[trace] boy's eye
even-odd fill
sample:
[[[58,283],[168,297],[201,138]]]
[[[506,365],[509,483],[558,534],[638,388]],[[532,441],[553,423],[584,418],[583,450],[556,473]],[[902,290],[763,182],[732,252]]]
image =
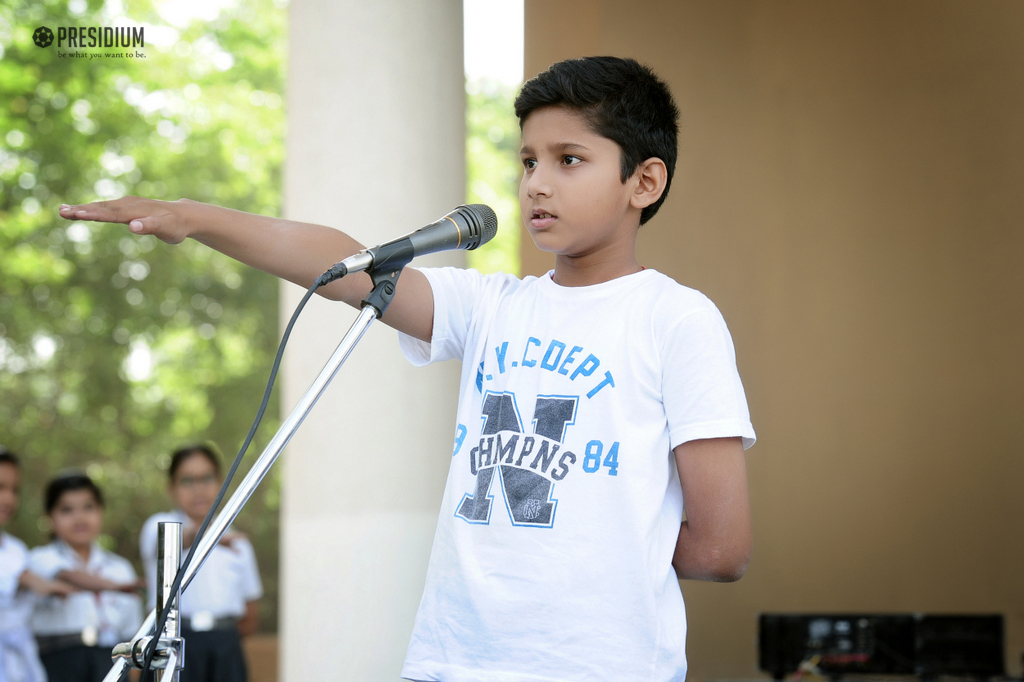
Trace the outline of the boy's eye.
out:
[[[565,155],[562,160],[564,165],[575,165],[582,162],[581,158],[571,155]]]
[[[531,170],[535,168],[536,164],[536,159],[530,158],[526,158],[522,160],[523,165],[526,170]]]

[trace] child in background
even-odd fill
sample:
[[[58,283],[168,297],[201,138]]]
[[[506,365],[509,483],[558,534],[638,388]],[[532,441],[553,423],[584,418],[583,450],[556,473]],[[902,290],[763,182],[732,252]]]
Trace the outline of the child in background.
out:
[[[63,599],[50,598],[37,601],[32,618],[32,628],[36,635],[41,659],[51,682],[100,682],[111,668],[111,649],[117,643],[131,638],[142,623],[141,600],[135,592],[142,587],[133,569],[127,560],[100,547],[97,542],[103,523],[103,495],[96,485],[84,472],[70,471],[53,478],[45,490],[45,509],[53,534],[52,543],[31,550],[29,564],[32,571],[47,579],[57,579],[81,590]]]
[[[258,624],[257,600],[262,596],[262,587],[251,543],[242,535],[228,530],[181,596],[180,609],[183,636],[186,642],[185,666],[180,675],[181,682],[245,682],[248,675],[240,638],[256,631]],[[194,444],[173,453],[169,471],[169,493],[177,508],[174,512],[156,514],[146,521],[141,532],[140,546],[149,588],[148,607],[155,607],[157,543],[157,524],[162,520],[183,523],[183,546],[186,552],[194,541],[198,528],[209,511],[222,483],[219,458],[211,446]]]
[[[0,446],[0,682],[46,682],[46,673],[38,658],[36,643],[29,626],[33,603],[32,592],[43,595],[68,595],[75,589],[63,582],[46,580],[27,569],[29,554],[25,543],[1,530],[13,517],[18,508],[20,488],[20,465],[17,457]]]

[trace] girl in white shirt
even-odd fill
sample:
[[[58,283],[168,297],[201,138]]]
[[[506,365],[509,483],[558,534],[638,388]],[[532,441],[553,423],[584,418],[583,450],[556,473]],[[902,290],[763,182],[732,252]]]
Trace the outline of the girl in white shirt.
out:
[[[240,638],[256,631],[258,623],[257,603],[263,592],[251,543],[242,535],[229,530],[214,549],[181,596],[180,609],[183,636],[185,640],[185,666],[180,675],[181,682],[245,682],[248,676]],[[157,525],[161,520],[183,523],[183,545],[186,552],[194,541],[198,528],[209,511],[221,485],[219,456],[211,445],[200,444],[182,448],[173,453],[169,470],[169,493],[177,508],[172,512],[156,514],[146,521],[141,532],[140,547],[149,588],[149,608],[155,605]]]
[[[36,635],[42,662],[51,682],[100,682],[111,667],[111,649],[117,643],[131,638],[142,622],[141,599],[136,593],[141,586],[132,566],[127,560],[100,547],[97,543],[103,525],[103,495],[96,485],[84,472],[72,471],[56,476],[45,490],[45,508],[54,538],[50,544],[35,548],[30,552],[29,565],[32,571],[46,579],[57,579],[75,586],[79,591],[65,598],[48,598],[37,601],[32,618],[32,628]]]

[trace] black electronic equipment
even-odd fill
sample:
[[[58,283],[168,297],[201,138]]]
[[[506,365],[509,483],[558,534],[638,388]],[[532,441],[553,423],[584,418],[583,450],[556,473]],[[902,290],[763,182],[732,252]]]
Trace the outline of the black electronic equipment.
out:
[[[761,614],[759,621],[759,668],[779,680],[796,671],[804,664],[811,665],[821,673],[836,677],[846,674],[898,674],[926,677],[953,675],[987,677],[1005,674],[1003,615],[853,614]]]
[[[942,615],[942,616],[922,616],[917,622],[917,661],[919,674],[930,676],[942,674],[980,677],[1005,675],[1004,656],[1004,623],[1002,615],[977,616]]]

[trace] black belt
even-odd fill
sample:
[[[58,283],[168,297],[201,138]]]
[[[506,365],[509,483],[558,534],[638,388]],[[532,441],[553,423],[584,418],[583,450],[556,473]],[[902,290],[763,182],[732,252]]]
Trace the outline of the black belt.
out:
[[[97,631],[93,628],[88,628],[80,632],[51,635],[36,635],[36,640],[39,654],[42,655],[77,646],[85,646],[92,647],[97,646]]]

